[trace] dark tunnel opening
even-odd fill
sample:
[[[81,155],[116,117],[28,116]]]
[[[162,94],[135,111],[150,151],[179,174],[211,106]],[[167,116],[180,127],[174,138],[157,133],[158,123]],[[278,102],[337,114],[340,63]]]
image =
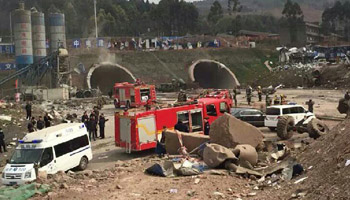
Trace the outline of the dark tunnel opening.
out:
[[[237,86],[239,86],[239,83],[232,71],[222,64],[218,62],[209,60],[201,60],[196,62],[192,65],[191,66],[189,70],[189,74],[192,81],[198,83],[200,87],[204,88],[225,89],[231,89]]]
[[[107,95],[109,91],[110,92],[116,82],[128,82],[132,83],[135,82],[135,79],[131,72],[129,71],[125,68],[121,66],[112,64],[101,64],[99,65],[95,65],[94,67],[90,69],[88,77],[88,84],[90,88],[94,89],[99,88],[103,94]]]

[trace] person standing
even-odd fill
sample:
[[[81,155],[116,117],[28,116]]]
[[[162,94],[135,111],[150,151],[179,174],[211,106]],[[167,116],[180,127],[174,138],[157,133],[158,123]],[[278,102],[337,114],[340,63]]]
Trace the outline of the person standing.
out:
[[[4,152],[8,152],[7,151],[6,149],[5,138],[2,128],[0,128],[0,152],[1,154],[4,150]],[[3,149],[3,151],[1,150]]]
[[[314,109],[313,108],[315,102],[313,101],[311,100],[313,99],[309,99],[309,101],[307,103],[308,107],[308,111],[312,113],[313,113]]]
[[[238,104],[237,99],[237,95],[238,91],[237,93],[237,88],[234,88],[233,91],[233,97],[235,105],[236,108],[237,106],[237,102]]]
[[[39,118],[37,122],[37,128],[38,130],[42,130],[45,126],[45,122],[42,120],[42,116],[39,116]]]
[[[271,106],[272,102],[271,97],[270,99],[268,92],[266,95],[266,107]]]
[[[158,133],[156,133],[156,140],[157,144],[156,149],[156,153],[157,153],[159,157],[163,157],[166,153],[165,140],[165,134],[167,130],[167,127],[165,126],[163,126],[162,135],[160,140],[159,142]]]
[[[88,125],[89,116],[87,115],[87,111],[84,111],[84,113],[81,119],[81,122],[84,123],[85,127],[88,129],[87,127]]]
[[[261,86],[258,86],[258,89],[257,89],[259,101],[260,103],[262,100],[262,90]]]
[[[96,129],[97,124],[95,118],[95,117],[96,116],[92,115],[89,120],[88,123],[89,136],[90,140],[90,142],[92,138],[95,142],[96,140],[97,135],[96,131],[97,127]]]
[[[205,118],[204,119],[204,135],[209,135],[210,127],[210,125],[208,119],[210,118],[207,117]]]
[[[105,122],[109,120],[105,118],[103,112],[100,116],[99,121],[100,134],[100,138],[103,139],[105,138]]]
[[[47,112],[44,117],[45,127],[46,128],[50,127],[51,125],[51,121],[52,119],[51,118],[48,114]]]
[[[26,115],[27,115],[26,118],[28,120],[30,120],[32,116],[32,106],[30,102],[27,102],[26,107],[25,105]]]
[[[246,94],[248,105],[251,105],[252,89],[252,88],[249,84],[248,87],[246,89]]]

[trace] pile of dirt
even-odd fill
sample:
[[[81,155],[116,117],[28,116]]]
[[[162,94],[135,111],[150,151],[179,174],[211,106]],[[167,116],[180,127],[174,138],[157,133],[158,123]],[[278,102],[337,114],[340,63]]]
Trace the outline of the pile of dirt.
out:
[[[350,199],[350,192],[348,189],[350,185],[349,179],[350,177],[350,166],[347,160],[350,160],[350,145],[349,136],[350,120],[346,120],[339,124],[331,130],[328,134],[321,137],[316,140],[308,140],[312,143],[305,147],[304,151],[300,153],[297,159],[306,171],[297,179],[306,178],[304,181],[296,184],[292,184],[285,182],[281,184],[281,188],[277,190],[273,189],[266,190],[262,192],[260,199],[264,199],[272,195],[281,199],[290,199],[294,195],[302,193],[306,194],[305,199],[317,199],[321,200],[336,199]]]
[[[348,159],[350,160],[350,145],[349,136],[350,120],[346,120],[331,130],[330,133],[320,138],[307,147],[298,159],[306,168],[312,167],[307,173],[308,178],[303,185],[298,186],[298,189],[306,189],[308,192],[307,198],[311,199],[350,199],[350,192],[348,189],[350,185],[349,179],[350,175],[350,166],[345,166]]]

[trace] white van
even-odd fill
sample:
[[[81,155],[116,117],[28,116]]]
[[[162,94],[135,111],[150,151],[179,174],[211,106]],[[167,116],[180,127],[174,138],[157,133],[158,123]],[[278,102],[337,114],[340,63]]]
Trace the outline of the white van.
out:
[[[299,105],[277,105],[273,106],[267,107],[266,112],[266,116],[264,122],[265,127],[267,127],[271,130],[275,130],[277,126],[278,121],[281,117],[282,116],[287,115],[293,117],[294,119],[295,124],[296,124],[302,120],[303,120],[305,116],[312,116],[308,119],[310,120],[315,117],[313,113],[307,111],[303,106]]]
[[[20,141],[13,154],[10,160],[9,160],[2,173],[2,184],[9,185],[23,184],[32,181],[36,179],[36,174],[34,165],[38,165],[40,171],[45,171],[49,174],[54,174],[60,171],[66,171],[76,167],[82,170],[86,169],[88,163],[92,158],[92,154],[91,145],[85,125],[81,123],[72,123],[66,124],[67,123],[47,128],[33,133],[29,133]]]

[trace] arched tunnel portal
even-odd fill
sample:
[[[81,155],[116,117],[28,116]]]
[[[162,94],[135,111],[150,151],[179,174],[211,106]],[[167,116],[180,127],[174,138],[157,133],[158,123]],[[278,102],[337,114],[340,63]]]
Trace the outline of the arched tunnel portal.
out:
[[[103,94],[108,94],[108,92],[110,92],[116,82],[128,82],[132,83],[136,80],[134,76],[129,70],[122,66],[117,64],[111,63],[100,63],[98,64],[94,64],[90,69],[87,76],[87,84],[89,89],[94,89],[99,88]]]
[[[209,60],[203,59],[195,62],[189,67],[189,72],[188,70],[189,76],[191,81],[199,84],[199,86],[203,88],[226,89],[232,89],[240,85],[240,84],[235,75],[232,71],[223,64],[219,62],[213,60]]]

